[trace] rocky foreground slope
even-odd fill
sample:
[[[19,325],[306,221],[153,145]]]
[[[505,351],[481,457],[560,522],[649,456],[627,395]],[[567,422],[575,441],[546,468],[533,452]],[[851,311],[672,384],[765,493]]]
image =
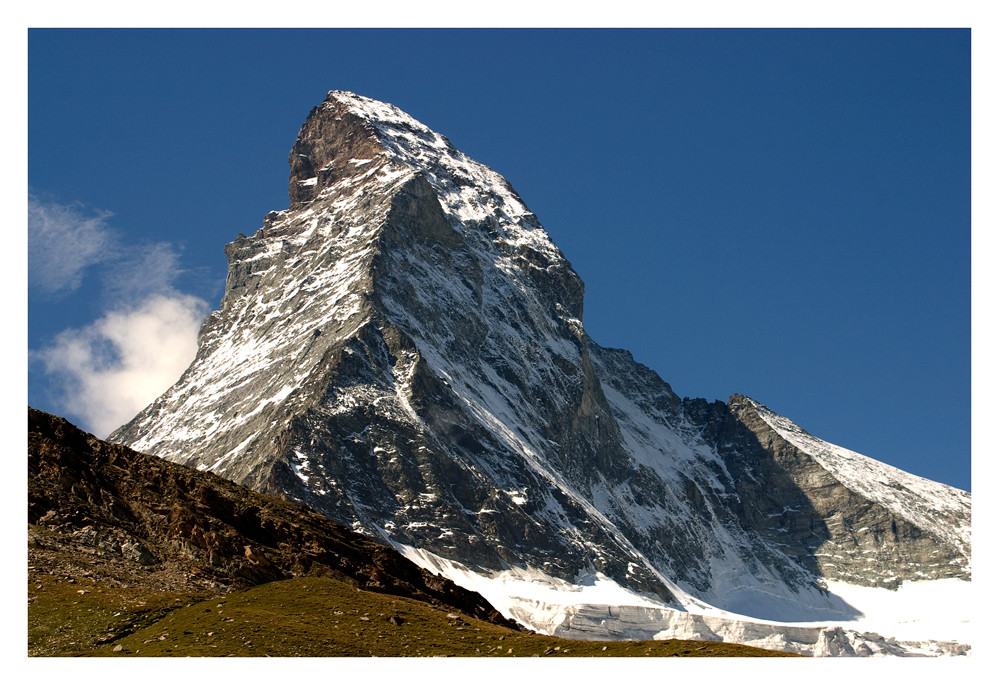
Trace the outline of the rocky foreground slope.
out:
[[[266,582],[305,576],[335,579],[360,589],[411,598],[511,627],[483,598],[412,564],[390,548],[367,539],[302,506],[247,490],[215,475],[203,473],[100,440],[60,418],[28,408],[28,523],[29,565],[33,570],[138,585],[155,591],[207,589],[217,592],[246,588]]]
[[[109,439],[303,503],[367,535],[389,541],[425,565],[445,570],[460,581],[526,572],[552,586],[608,580],[636,596],[682,611],[717,610],[773,621],[852,621],[865,612],[828,588],[831,582],[891,592],[912,581],[970,581],[970,494],[905,473],[817,439],[751,399],[735,394],[727,403],[681,398],[659,376],[623,351],[600,347],[583,330],[583,282],[504,178],[460,153],[443,137],[391,105],[335,90],[310,113],[291,150],[290,208],[268,214],[261,229],[226,246],[229,268],[224,299],[202,326],[197,357],[177,383]],[[532,604],[506,596],[523,621]],[[622,634],[606,621],[604,636]]]

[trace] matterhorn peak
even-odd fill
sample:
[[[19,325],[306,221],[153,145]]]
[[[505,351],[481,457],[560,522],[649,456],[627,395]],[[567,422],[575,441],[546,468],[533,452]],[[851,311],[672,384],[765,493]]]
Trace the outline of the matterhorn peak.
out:
[[[400,164],[424,175],[438,194],[446,213],[461,222],[478,222],[500,217],[516,226],[527,230],[544,232],[537,220],[502,176],[460,152],[443,136],[391,105],[343,91],[331,91],[323,103],[313,109],[300,131],[290,154],[292,203],[306,201],[319,196],[324,190],[345,177],[368,174],[380,163]],[[551,244],[545,234],[542,242]]]
[[[770,646],[806,640],[796,651],[851,650],[862,633],[798,632],[776,628],[772,621],[856,622],[864,611],[833,586],[893,593],[912,582],[966,582],[969,578],[970,495],[946,486],[907,480],[809,434],[750,399],[735,395],[729,403],[682,399],[658,375],[621,350],[602,348],[583,330],[583,282],[517,194],[499,174],[456,150],[445,138],[391,105],[333,90],[303,123],[290,153],[290,207],[267,215],[261,228],[226,245],[229,269],[222,305],[203,324],[196,359],[174,386],[109,438],[134,448],[216,473],[252,488],[303,502],[331,518],[394,545],[415,561],[479,591],[506,615],[547,633],[601,637],[681,636],[692,631],[716,635],[759,635]],[[867,652],[905,649],[864,637]],[[878,483],[889,475],[902,489]]]

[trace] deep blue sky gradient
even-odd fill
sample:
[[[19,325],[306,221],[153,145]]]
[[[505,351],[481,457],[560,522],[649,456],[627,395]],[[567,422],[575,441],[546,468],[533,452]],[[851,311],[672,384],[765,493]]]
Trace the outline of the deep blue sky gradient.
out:
[[[218,305],[225,278],[224,243],[258,229],[266,212],[287,207],[287,156],[301,122],[329,89],[343,89],[390,102],[442,133],[468,155],[506,176],[586,282],[584,324],[598,344],[626,348],[685,396],[725,400],[732,392],[750,396],[827,440],[932,479],[970,490],[971,330],[970,31],[964,30],[101,30],[29,30],[29,189],[39,197],[113,213],[107,222],[131,243],[167,241],[182,247],[185,272],[177,287]],[[96,274],[71,297],[29,295],[29,349],[38,349],[64,328],[82,326],[105,313]],[[44,376],[29,366],[29,404],[59,414]]]

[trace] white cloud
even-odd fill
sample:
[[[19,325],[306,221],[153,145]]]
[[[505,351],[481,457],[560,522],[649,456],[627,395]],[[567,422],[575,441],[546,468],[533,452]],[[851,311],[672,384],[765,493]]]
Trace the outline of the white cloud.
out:
[[[120,304],[132,304],[144,300],[154,293],[171,293],[173,280],[181,271],[179,254],[170,243],[162,242],[124,250],[122,255],[102,275],[105,299]]]
[[[28,209],[29,285],[49,294],[70,292],[80,287],[85,269],[108,259],[113,254],[116,241],[115,236],[106,223],[109,213],[96,213],[90,216],[85,216],[78,207],[41,201],[29,195]]]
[[[177,250],[168,242],[148,244],[124,244],[106,222],[112,213],[97,210],[88,215],[77,205],[64,205],[54,202],[45,202],[29,194],[29,283],[32,288],[47,294],[65,296],[79,289],[88,269],[98,266],[103,300],[117,304],[133,304],[155,293],[170,291],[175,277],[182,271]]]
[[[131,418],[174,383],[195,356],[198,329],[209,308],[204,300],[178,292],[171,286],[181,269],[179,254],[171,243],[125,244],[107,224],[108,212],[86,212],[78,205],[63,205],[29,196],[29,284],[36,292],[67,298],[99,298],[106,314],[86,327],[64,329],[39,350],[29,351],[29,359],[42,366],[48,386],[46,392],[60,411],[86,429],[102,437]],[[81,287],[88,272],[99,277],[92,283],[101,287]]]
[[[52,344],[32,354],[61,385],[62,402],[67,412],[79,418],[84,428],[102,437],[129,420],[177,380],[195,356],[197,335],[201,322],[208,311],[208,304],[197,297],[175,293],[151,295],[134,307],[112,311],[90,325],[80,329],[68,329],[57,335]]]

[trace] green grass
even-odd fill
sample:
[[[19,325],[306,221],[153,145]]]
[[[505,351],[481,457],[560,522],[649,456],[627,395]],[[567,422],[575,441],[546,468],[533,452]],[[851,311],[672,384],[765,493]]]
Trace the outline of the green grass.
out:
[[[33,575],[29,592],[29,655],[154,656],[370,656],[389,657],[412,656],[570,656],[793,656],[789,654],[724,643],[674,640],[601,642],[568,640],[507,629],[408,599],[359,590],[338,581],[322,578],[299,578],[260,585],[251,589],[215,597],[151,591],[85,582],[70,583],[51,576]]]
[[[156,623],[175,610],[205,599],[206,594],[195,595],[171,592],[154,592],[144,588],[116,587],[85,580],[70,582],[63,578],[44,574],[31,574],[29,578],[28,597],[28,656],[53,656],[89,654],[119,637]]]

